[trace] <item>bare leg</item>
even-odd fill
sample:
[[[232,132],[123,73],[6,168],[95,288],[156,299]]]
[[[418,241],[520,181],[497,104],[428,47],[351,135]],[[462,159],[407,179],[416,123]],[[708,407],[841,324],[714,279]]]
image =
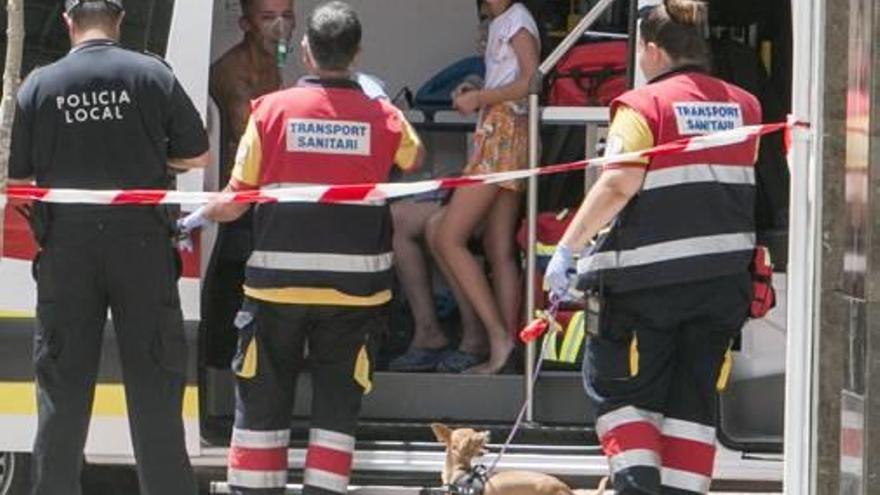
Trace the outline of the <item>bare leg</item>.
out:
[[[438,322],[435,309],[428,264],[424,254],[422,242],[428,220],[441,209],[438,202],[419,202],[405,200],[394,203],[391,207],[394,225],[393,245],[396,261],[396,270],[413,314],[415,325],[413,338],[410,347],[422,349],[439,349],[448,346],[448,340]]]
[[[433,216],[428,222],[426,229],[426,236],[437,266],[443,274],[458,306],[462,327],[462,339],[458,349],[464,352],[475,355],[485,355],[488,349],[488,344],[486,336],[479,318],[459,285],[456,281],[442,257],[437,252],[439,226],[444,215],[445,208]]]
[[[484,250],[492,268],[492,285],[497,306],[500,311],[505,326],[487,328],[491,351],[489,361],[473,368],[468,372],[481,373],[497,373],[505,364],[515,345],[513,338],[519,319],[521,285],[519,269],[516,262],[514,237],[520,210],[520,195],[513,191],[502,189],[490,210],[483,235]]]
[[[491,287],[482,268],[467,248],[467,241],[481,221],[487,217],[500,192],[500,187],[491,185],[479,185],[456,190],[440,222],[435,241],[435,252],[445,265],[454,280],[461,288],[465,296],[473,305],[484,325],[490,338],[490,368],[496,371],[502,368],[513,345],[512,340],[506,329],[506,324],[497,304]],[[497,345],[491,342],[492,335],[497,336],[506,335],[509,341],[506,353],[498,341]]]

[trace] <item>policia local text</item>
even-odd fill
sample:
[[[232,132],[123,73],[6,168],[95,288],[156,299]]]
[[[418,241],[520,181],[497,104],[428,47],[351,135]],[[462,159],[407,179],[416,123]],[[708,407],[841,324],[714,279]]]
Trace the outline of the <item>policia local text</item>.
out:
[[[131,99],[128,91],[124,89],[120,91],[114,90],[106,90],[76,93],[64,96],[57,96],[56,101],[58,110],[63,112],[66,124],[107,121],[116,121],[123,120],[122,106],[131,104]]]

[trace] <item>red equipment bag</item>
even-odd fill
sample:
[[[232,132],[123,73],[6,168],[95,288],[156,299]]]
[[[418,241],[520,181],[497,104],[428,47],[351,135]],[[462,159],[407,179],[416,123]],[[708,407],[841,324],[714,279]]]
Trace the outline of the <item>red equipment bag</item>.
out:
[[[608,106],[610,102],[628,89],[627,72],[628,41],[609,41],[578,45],[562,58],[556,68],[550,75],[550,89],[548,99],[548,106]]]
[[[557,244],[564,234],[574,216],[575,212],[567,209],[557,212],[544,212],[537,215],[536,228],[538,268],[542,274],[554,252]],[[516,243],[523,252],[528,250],[527,241],[528,226],[527,221],[524,217],[516,234]]]
[[[772,309],[775,307],[775,290],[772,284],[773,267],[768,248],[759,245],[755,248],[754,255],[750,269],[752,276],[753,297],[750,308],[750,316],[757,319],[762,318]]]

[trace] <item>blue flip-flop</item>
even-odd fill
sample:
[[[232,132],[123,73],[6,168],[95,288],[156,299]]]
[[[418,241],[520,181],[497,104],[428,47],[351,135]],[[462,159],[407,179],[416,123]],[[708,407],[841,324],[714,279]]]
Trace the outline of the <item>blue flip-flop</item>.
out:
[[[411,347],[406,352],[390,361],[388,369],[395,372],[427,372],[434,371],[449,351],[449,348],[431,349]]]
[[[448,373],[461,373],[466,370],[486,361],[488,357],[465,352],[457,349],[448,351],[436,368],[437,372]]]

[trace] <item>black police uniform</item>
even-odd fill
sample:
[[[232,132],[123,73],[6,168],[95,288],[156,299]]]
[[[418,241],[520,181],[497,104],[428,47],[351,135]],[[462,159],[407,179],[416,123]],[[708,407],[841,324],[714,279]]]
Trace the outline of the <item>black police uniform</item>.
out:
[[[39,421],[34,448],[34,495],[81,494],[80,473],[108,307],[112,315],[121,358],[132,439],[140,476],[141,493],[148,495],[195,494],[198,490],[186,452],[181,411],[186,375],[186,352],[177,283],[176,260],[168,224],[154,207],[130,206],[42,205],[41,210],[49,225],[41,236],[42,252],[38,275],[37,324],[34,353]],[[19,91],[9,176],[20,179],[35,177],[38,186],[53,188],[119,189],[168,187],[168,159],[197,157],[208,150],[207,137],[197,111],[168,66],[160,59],[124,49],[111,40],[92,40],[79,45],[60,61],[32,72]]]

